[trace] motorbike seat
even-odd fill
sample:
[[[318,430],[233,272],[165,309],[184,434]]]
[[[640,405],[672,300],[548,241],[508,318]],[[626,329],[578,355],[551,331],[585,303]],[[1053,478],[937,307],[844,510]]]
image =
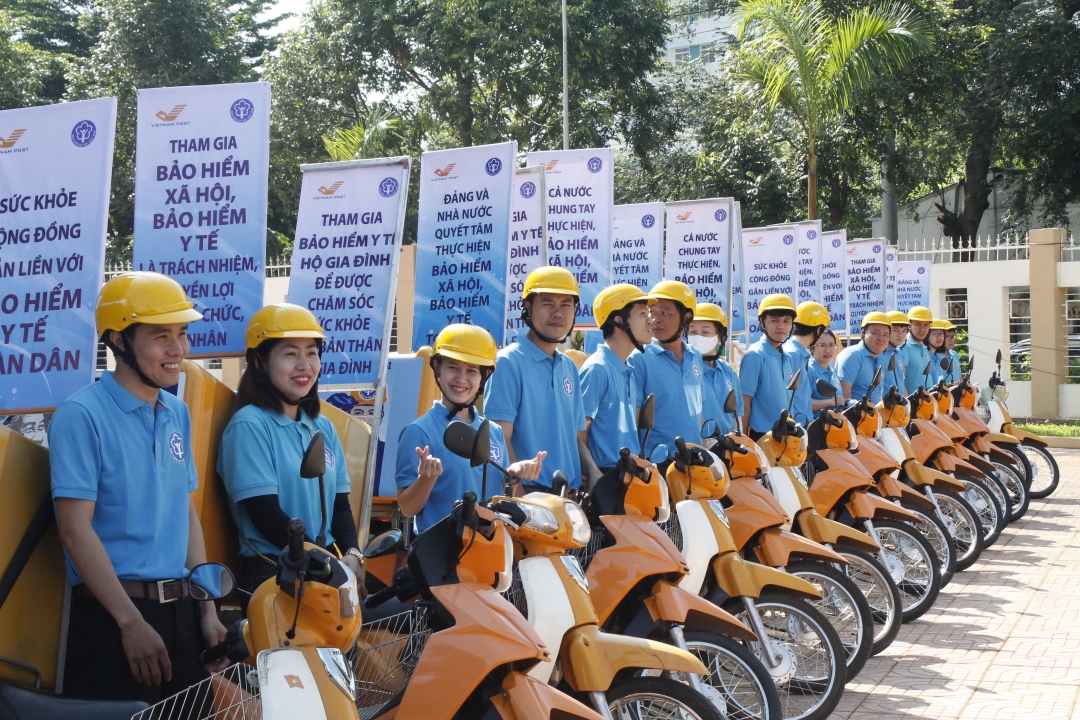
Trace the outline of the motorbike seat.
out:
[[[101,701],[66,698],[39,691],[26,690],[0,681],[0,720],[71,720],[75,718],[82,720],[129,720],[132,716],[148,707],[145,703],[138,701]]]

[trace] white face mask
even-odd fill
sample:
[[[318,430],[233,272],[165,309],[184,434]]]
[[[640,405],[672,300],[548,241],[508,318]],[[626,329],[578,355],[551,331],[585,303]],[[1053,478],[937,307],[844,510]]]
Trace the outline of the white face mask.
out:
[[[719,343],[719,336],[709,337],[698,335],[692,335],[688,337],[688,343],[701,352],[703,356],[717,354],[717,350]]]

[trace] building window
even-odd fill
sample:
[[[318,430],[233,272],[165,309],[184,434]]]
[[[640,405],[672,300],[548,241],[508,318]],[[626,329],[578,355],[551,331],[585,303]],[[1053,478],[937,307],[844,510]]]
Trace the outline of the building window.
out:
[[[211,370],[222,370],[222,358],[212,358],[207,360],[206,365],[206,369]]]
[[[952,288],[945,290],[945,302],[946,318],[957,327],[955,344],[954,348],[960,357],[963,369],[967,367],[968,355],[968,329],[967,292],[966,288]]]
[[[106,370],[107,368],[108,354],[107,349],[104,343],[99,341],[97,346],[96,369],[101,370]]]
[[[1070,287],[1066,289],[1065,315],[1068,365],[1066,369],[1066,383],[1071,384],[1080,384],[1080,287]]]
[[[675,60],[677,63],[690,61],[691,57],[691,48],[688,46],[684,47],[679,47],[675,48]]]
[[[716,43],[708,43],[700,45],[700,59],[703,64],[712,64],[716,62],[718,57],[717,47]]]
[[[1009,357],[1010,367],[1008,371],[1011,379],[1021,381],[1030,381],[1031,377],[1030,359],[1031,351],[1030,286],[1016,286],[1009,288],[1009,336],[1010,348]]]

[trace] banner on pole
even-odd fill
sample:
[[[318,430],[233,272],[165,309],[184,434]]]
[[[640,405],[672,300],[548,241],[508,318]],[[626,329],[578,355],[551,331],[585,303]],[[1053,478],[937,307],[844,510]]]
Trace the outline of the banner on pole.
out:
[[[511,196],[516,158],[516,141],[422,153],[421,158],[413,330],[413,347],[431,346],[442,329],[453,323],[469,323],[483,328],[499,339],[504,330]]]
[[[794,299],[797,295],[798,269],[798,246],[796,240],[799,230],[797,225],[789,224],[758,228],[752,228],[743,230],[742,261],[744,283],[745,313],[749,344],[756,342],[762,334],[758,325],[758,306],[764,297],[774,294],[784,294]]]
[[[848,295],[848,311],[849,335],[861,335],[861,323],[866,314],[876,311],[885,312],[885,245],[883,239],[865,239],[861,240],[848,241],[846,249],[847,261],[846,271]]]
[[[246,324],[251,315],[263,305],[269,147],[270,83],[250,83],[144,89],[138,91],[133,268],[161,272],[180,282],[204,319],[189,326],[190,357],[243,356]],[[337,226],[338,217],[326,216],[327,226]]]
[[[520,317],[521,307],[521,293],[528,274],[537,268],[547,264],[547,245],[544,165],[516,169],[511,196],[511,216],[507,274],[503,346],[516,341],[519,334],[524,334],[527,329]]]
[[[848,331],[847,317],[848,313],[848,302],[846,272],[846,247],[847,243],[846,230],[822,232],[821,255],[822,301],[828,310],[831,321],[831,330],[846,335]]]
[[[736,200],[733,204],[733,217],[731,251],[732,268],[729,298],[729,302],[725,309],[729,316],[731,324],[729,331],[729,338],[736,333],[742,333],[746,331],[742,274],[742,238],[741,203]]]
[[[47,411],[93,380],[98,339],[95,320],[96,300],[102,284],[117,105],[114,97],[0,112],[0,312],[0,413]]]
[[[896,279],[896,309],[906,313],[913,307],[917,306],[930,307],[931,272],[932,268],[932,261],[924,260],[922,261],[899,261],[897,266]]]
[[[821,236],[822,232],[820,220],[798,222],[799,230],[798,242],[799,256],[799,286],[797,303],[808,301],[821,302],[822,295],[821,278]]]
[[[728,299],[730,282],[730,252],[732,213],[732,198],[715,198],[703,200],[673,202],[666,205],[666,240],[665,277],[687,283],[694,291],[698,302],[714,303],[723,306]]]
[[[527,165],[545,165],[548,242],[548,264],[570,270],[577,278],[581,293],[579,311],[576,324],[583,327],[595,326],[592,304],[597,294],[611,283],[613,176],[614,157],[612,147],[579,150],[532,152],[527,155]]]
[[[613,206],[612,245],[612,283],[624,283],[634,285],[646,292],[663,279],[663,231],[664,203],[644,203]]]
[[[886,306],[887,310],[892,310],[896,309],[896,277],[899,254],[896,246],[885,244],[886,291]]]
[[[386,357],[393,314],[402,232],[409,179],[409,157],[302,165],[303,174],[288,296],[289,301],[314,311],[327,336],[323,349],[321,386],[322,390],[349,389],[377,383]],[[339,217],[345,220],[332,228],[325,223],[326,217]]]

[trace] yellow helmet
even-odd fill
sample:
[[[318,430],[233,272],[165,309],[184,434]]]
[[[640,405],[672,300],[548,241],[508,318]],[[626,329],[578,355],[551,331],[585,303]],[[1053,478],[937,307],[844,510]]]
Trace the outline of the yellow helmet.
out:
[[[770,311],[790,311],[793,315],[797,316],[797,310],[794,302],[791,297],[784,294],[773,294],[765,297],[761,302],[758,308],[758,313],[759,317],[763,314]]]
[[[321,326],[312,312],[302,306],[286,303],[278,303],[262,307],[251,316],[245,332],[245,349],[256,349],[264,340],[282,338],[317,338],[322,339],[326,337]]]
[[[934,318],[931,322],[930,330],[947,330],[949,325],[948,321],[942,319]]]
[[[886,314],[891,326],[903,325],[905,326],[910,325],[908,315],[901,311],[895,310],[887,313]]]
[[[636,286],[628,284],[618,284],[607,287],[598,293],[593,304],[595,322],[597,326],[603,326],[610,316],[635,302],[645,302],[649,305],[655,304],[655,300],[649,297],[646,293]]]
[[[442,330],[435,339],[432,357],[440,356],[484,367],[495,368],[497,347],[494,339],[488,331],[478,326],[465,324],[451,324]]]
[[[659,283],[650,290],[649,296],[654,302],[663,299],[670,300],[680,304],[692,312],[696,312],[697,306],[696,295],[691,287],[683,282],[672,280],[666,280]]]
[[[942,321],[945,325],[944,330],[948,331],[951,330],[956,330],[957,326],[947,319],[943,319]]]
[[[915,306],[910,308],[907,314],[909,321],[932,322],[933,318],[931,311],[927,308],[922,306]]]
[[[106,283],[99,294],[96,306],[96,323],[99,336],[110,330],[121,331],[134,324],[141,323],[161,325],[192,322],[202,319],[202,314],[196,310],[181,286],[172,278],[153,272],[138,271],[121,274]]]
[[[831,324],[831,320],[828,311],[826,307],[820,303],[813,301],[805,301],[797,306],[795,322],[804,325],[812,327],[821,326],[827,327]]]
[[[522,301],[526,300],[533,294],[545,293],[567,295],[580,297],[579,285],[571,272],[563,268],[550,266],[542,266],[530,272],[525,281],[522,292]]]
[[[719,323],[726,328],[728,327],[728,319],[726,314],[722,307],[713,303],[702,303],[697,305],[693,320],[698,321],[709,321]]]
[[[875,311],[866,314],[862,320],[861,327],[864,329],[873,324],[878,324],[892,327],[888,317],[884,312]]]

